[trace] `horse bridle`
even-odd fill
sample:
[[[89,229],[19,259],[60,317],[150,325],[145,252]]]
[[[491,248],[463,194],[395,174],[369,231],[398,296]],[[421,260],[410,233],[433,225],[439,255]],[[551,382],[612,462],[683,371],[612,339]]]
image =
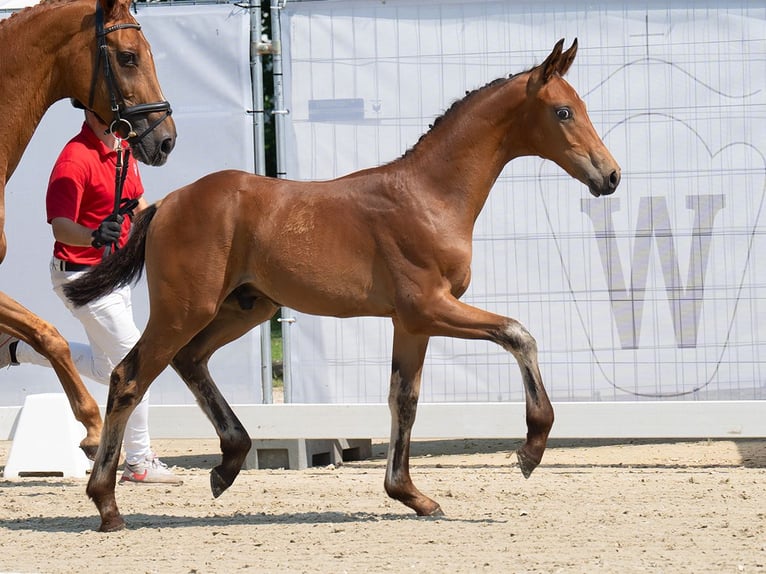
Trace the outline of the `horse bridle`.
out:
[[[128,140],[131,145],[135,145],[164,121],[172,112],[169,102],[165,101],[126,106],[110,64],[106,36],[115,31],[123,29],[142,29],[139,23],[123,23],[104,28],[104,14],[100,2],[96,1],[95,22],[97,46],[97,59],[95,64],[89,97],[88,108],[92,109],[98,75],[101,62],[103,62],[103,72],[106,85],[109,92],[111,109],[113,115],[112,120],[109,124],[109,131],[119,138]],[[157,112],[164,112],[164,114],[139,135],[135,131],[129,119],[135,116],[145,115]]]

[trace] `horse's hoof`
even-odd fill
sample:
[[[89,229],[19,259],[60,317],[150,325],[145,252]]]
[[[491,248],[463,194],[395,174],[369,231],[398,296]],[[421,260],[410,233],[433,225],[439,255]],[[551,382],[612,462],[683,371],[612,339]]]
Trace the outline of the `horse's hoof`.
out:
[[[520,448],[516,453],[520,469],[525,479],[528,479],[535,468],[538,466],[539,462],[534,460],[523,452]]]
[[[210,477],[210,484],[212,493],[215,499],[217,498],[231,486],[231,482],[227,482],[220,474],[216,468],[211,470]]]
[[[445,516],[445,515],[440,506],[437,503],[434,508],[430,510],[416,511],[418,516],[429,517],[441,517]]]
[[[95,461],[96,454],[98,449],[98,445],[81,445],[80,447],[81,449],[89,460]]]
[[[426,515],[429,517],[436,517],[436,518],[445,516],[445,514],[439,505],[437,505],[436,508]]]
[[[102,532],[114,532],[122,530],[126,528],[125,522],[121,516],[116,516],[118,517],[108,520],[103,520],[98,531]]]

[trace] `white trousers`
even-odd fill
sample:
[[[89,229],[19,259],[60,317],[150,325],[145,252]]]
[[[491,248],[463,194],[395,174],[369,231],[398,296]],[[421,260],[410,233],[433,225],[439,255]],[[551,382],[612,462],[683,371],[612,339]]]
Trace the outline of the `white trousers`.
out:
[[[90,345],[70,341],[71,355],[77,371],[82,375],[101,384],[109,385],[112,370],[134,346],[141,335],[133,319],[130,286],[123,287],[82,307],[75,307],[63,294],[63,285],[80,276],[85,272],[66,272],[59,269],[57,259],[52,259],[50,269],[53,289],[75,318],[79,320],[85,331]],[[127,421],[123,443],[127,463],[134,464],[149,456],[151,451],[148,423],[148,390]],[[19,362],[51,367],[49,361],[21,340],[17,346],[16,358]]]

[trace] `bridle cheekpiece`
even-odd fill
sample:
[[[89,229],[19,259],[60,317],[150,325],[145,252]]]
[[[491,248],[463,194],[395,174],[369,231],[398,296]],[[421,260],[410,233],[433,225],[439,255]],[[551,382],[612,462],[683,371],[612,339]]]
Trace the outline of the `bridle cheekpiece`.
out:
[[[112,118],[109,124],[109,131],[119,138],[127,140],[131,145],[135,145],[164,121],[172,112],[169,102],[165,101],[126,106],[121,92],[116,82],[109,57],[106,36],[115,31],[123,29],[142,29],[139,23],[122,23],[104,28],[104,14],[100,2],[96,1],[95,21],[97,48],[97,58],[89,96],[88,109],[92,109],[99,69],[103,69],[104,79],[109,93]],[[157,112],[164,112],[164,114],[139,135],[135,130],[130,119],[136,116],[142,116]]]

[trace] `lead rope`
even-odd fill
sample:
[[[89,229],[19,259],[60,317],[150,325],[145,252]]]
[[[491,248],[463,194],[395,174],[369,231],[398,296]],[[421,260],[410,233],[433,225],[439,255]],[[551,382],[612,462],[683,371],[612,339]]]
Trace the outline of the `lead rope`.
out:
[[[123,140],[119,137],[115,137],[115,146],[117,155],[116,162],[114,207],[112,215],[122,215],[126,213],[132,216],[132,208],[136,206],[134,205],[127,209],[122,209],[122,192],[124,184],[128,171],[130,155],[130,147],[124,148],[122,144]],[[108,257],[112,251],[118,250],[118,241],[113,243],[107,244],[104,250],[102,259]]]

